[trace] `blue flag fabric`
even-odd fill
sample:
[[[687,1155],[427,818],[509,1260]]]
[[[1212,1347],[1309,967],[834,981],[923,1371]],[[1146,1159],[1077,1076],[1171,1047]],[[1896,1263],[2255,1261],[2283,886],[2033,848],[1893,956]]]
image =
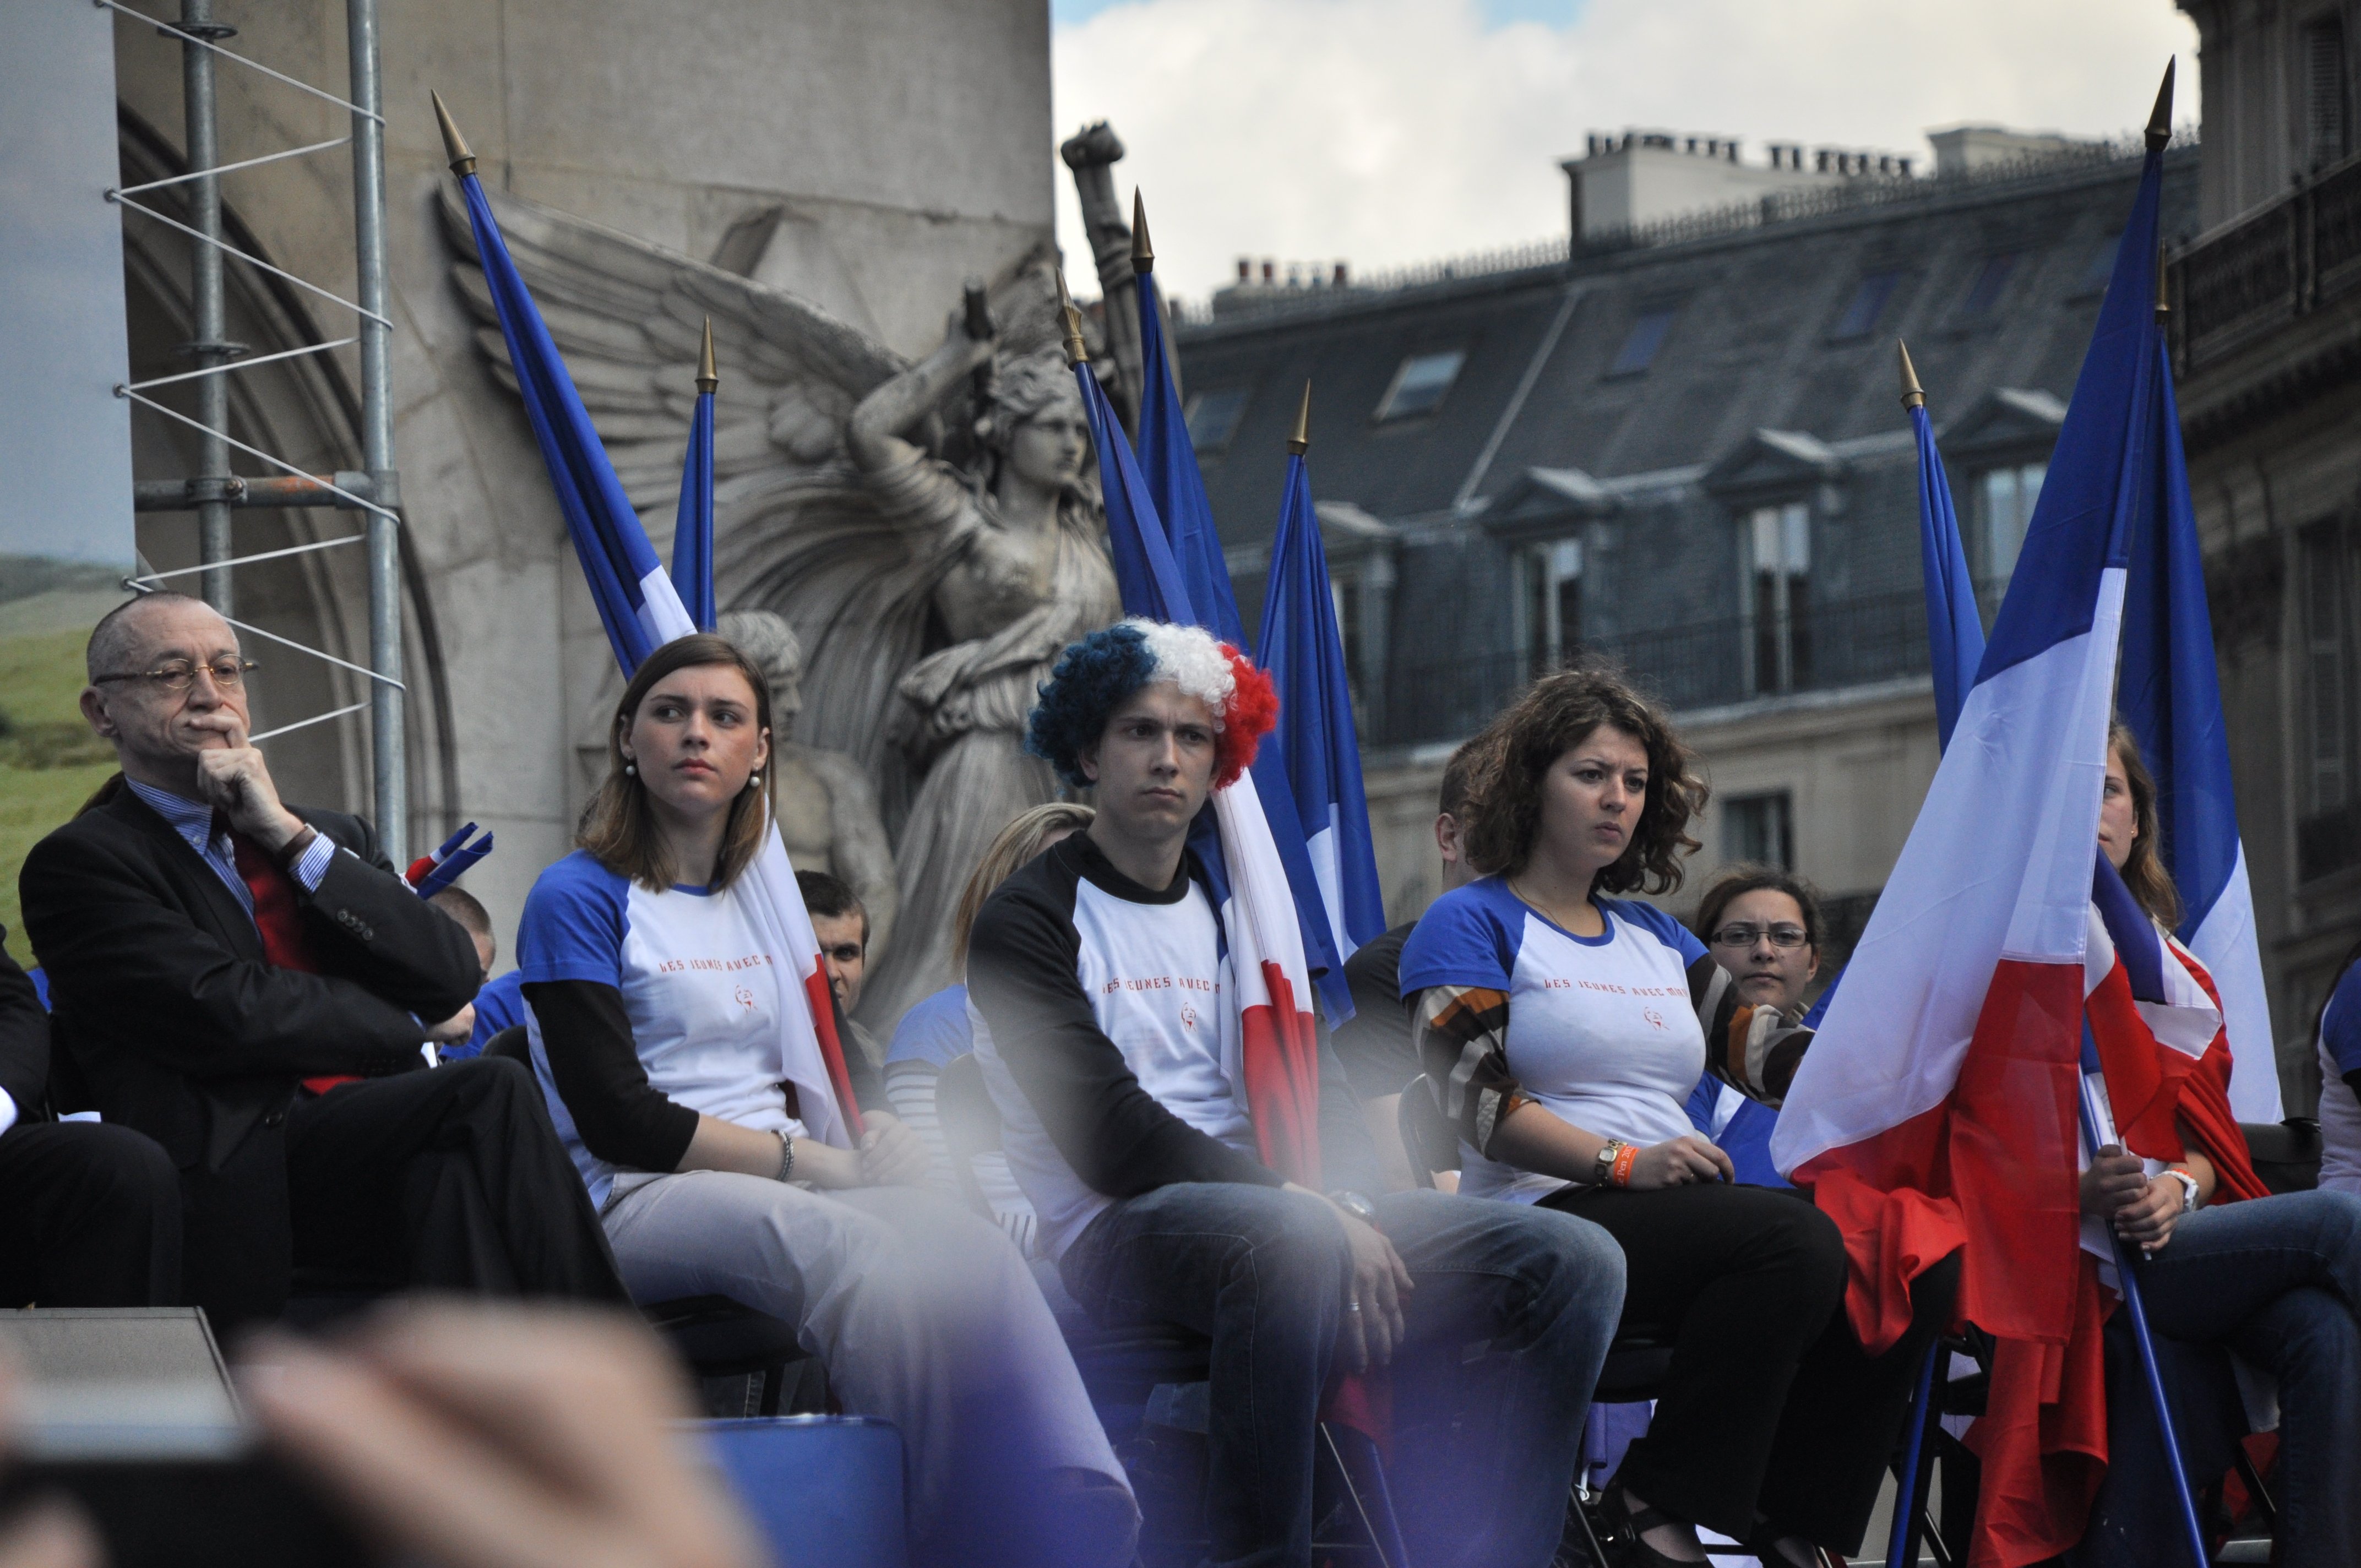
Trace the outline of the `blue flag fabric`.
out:
[[[1280,700],[1278,732],[1292,795],[1336,947],[1345,955],[1384,932],[1387,926],[1369,825],[1351,695],[1325,558],[1303,455],[1291,454],[1259,629],[1263,667],[1271,674]]]
[[[1251,654],[1207,495],[1170,369],[1159,299],[1152,271],[1136,277],[1144,375],[1137,452],[1146,485],[1202,625],[1240,651]]]
[[[1938,730],[1938,748],[1946,748],[1985,650],[1982,627],[1951,494],[1927,409],[1923,404],[1909,411],[1917,451],[1923,577]]]
[[[2165,333],[2154,325],[2149,357],[2156,383],[2152,411],[2153,502],[2134,515],[2116,707],[2136,737],[2157,785],[2161,852],[2186,909],[2176,934],[2209,970],[2220,992],[2233,1062],[2232,1105],[2241,1121],[2279,1121],[2281,1112],[2272,1028],[2257,940],[2252,899],[2240,836],[2202,554],[2189,488]]]
[[[1087,362],[1073,366],[1099,461],[1113,565],[1126,614],[1179,624],[1203,625],[1131,447]],[[1249,772],[1297,912],[1305,957],[1332,1027],[1354,1015],[1350,992],[1323,906],[1317,903],[1317,881],[1293,808],[1276,734],[1266,738]],[[1190,839],[1213,882],[1216,905],[1227,900],[1230,889],[1211,810],[1201,814]],[[1312,894],[1307,913],[1305,890]]]
[[[686,613],[628,500],[550,334],[511,259],[477,176],[469,172],[460,181],[474,238],[527,414],[604,629],[627,677],[652,651],[679,633]]]
[[[714,433],[714,394],[701,391],[697,396],[685,463],[676,518],[671,579],[691,620],[702,631],[714,631],[718,618],[713,575]]]

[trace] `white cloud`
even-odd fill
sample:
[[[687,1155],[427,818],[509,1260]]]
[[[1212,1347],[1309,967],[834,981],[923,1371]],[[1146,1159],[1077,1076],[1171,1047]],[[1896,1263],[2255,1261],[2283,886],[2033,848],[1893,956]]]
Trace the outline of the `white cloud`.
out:
[[[1982,0],[1972,5],[1867,0],[1590,0],[1571,26],[1487,26],[1475,0],[1131,0],[1055,31],[1055,114],[1060,137],[1088,120],[1110,118],[1130,151],[1116,171],[1119,191],[1145,190],[1166,289],[1199,300],[1233,275],[1237,256],[1346,259],[1362,271],[1559,235],[1568,220],[1560,159],[1581,150],[1585,132],[1636,126],[1744,137],[1751,161],[1769,140],[1926,155],[1925,130],[1966,121],[2092,135],[2125,133],[2143,122],[2166,57],[2180,56],[2179,119],[2196,114],[2196,31],[2168,0]],[[1071,184],[1060,165],[1060,225],[1080,292],[1093,292]]]

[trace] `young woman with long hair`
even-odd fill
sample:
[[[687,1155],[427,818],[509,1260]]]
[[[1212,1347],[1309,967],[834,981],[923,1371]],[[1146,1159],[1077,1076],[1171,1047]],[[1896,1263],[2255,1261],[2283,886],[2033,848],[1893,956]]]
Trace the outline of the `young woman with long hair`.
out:
[[[841,1106],[798,1010],[810,1005],[785,920],[751,869],[774,828],[763,778],[771,743],[767,690],[757,668],[727,640],[701,634],[669,642],[642,663],[621,696],[609,739],[610,771],[584,816],[577,850],[543,873],[528,900],[518,934],[533,1062],[557,1127],[598,1206],[623,1281],[641,1302],[716,1293],[794,1323],[847,1410],[893,1420],[908,1445],[914,1562],[1115,1564],[1129,1561],[1137,1510],[1056,1326],[1021,1259],[997,1231],[942,1197],[913,1188],[927,1166],[924,1146],[892,1117],[857,1050],[842,1063],[862,1107]]]
[[[2285,1568],[2325,1568],[2361,1563],[2361,1197],[2323,1190],[2269,1196],[2253,1171],[2227,1101],[2230,1060],[2225,1034],[2218,1034],[2202,1058],[2180,1078],[2173,1125],[2180,1158],[2144,1158],[2111,1143],[2092,1155],[2081,1182],[2082,1210],[2141,1249],[2140,1288],[2152,1332],[2171,1341],[2223,1346],[2277,1377],[2280,1442],[2276,1487],[2281,1506],[2272,1560]],[[2083,1541],[2071,1558],[2081,1568],[2132,1568],[2181,1552],[2169,1483],[2147,1393],[2136,1375],[2109,1378],[2109,1464]],[[2181,962],[2210,993],[2213,983],[2195,957],[2169,936],[2181,906],[2163,858],[2156,787],[2130,729],[2114,725],[2097,839],[2102,851]],[[2180,1431],[2183,1449],[2228,1464],[2230,1442],[2245,1430],[2233,1417],[2234,1430]]]
[[[1673,1362],[1648,1434],[1632,1443],[1607,1493],[1624,1564],[1702,1563],[1697,1524],[1747,1542],[1768,1563],[1812,1564],[1814,1547],[1851,1553],[1864,1530],[1923,1346],[1948,1313],[1955,1266],[1923,1276],[1913,1330],[1874,1360],[1862,1354],[1842,1311],[1847,1257],[1836,1224],[1792,1192],[1734,1184],[1729,1156],[1695,1130],[1685,1105],[1708,1063],[1742,1091],[1776,1103],[1808,1038],[1789,1011],[1750,1003],[1697,938],[1658,907],[1615,894],[1674,891],[1708,790],[1664,713],[1613,671],[1591,666],[1542,678],[1501,718],[1465,825],[1464,851],[1483,878],[1438,899],[1410,938],[1400,963],[1429,1080],[1441,1087],[1463,1143],[1463,1192],[1556,1208],[1600,1224],[1623,1246],[1629,1277],[1620,1331],[1669,1340]]]

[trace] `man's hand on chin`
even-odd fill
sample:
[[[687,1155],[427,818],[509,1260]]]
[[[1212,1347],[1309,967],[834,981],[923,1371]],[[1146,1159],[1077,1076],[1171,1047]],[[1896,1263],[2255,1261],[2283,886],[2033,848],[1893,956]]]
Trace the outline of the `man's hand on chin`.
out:
[[[192,727],[220,734],[221,744],[204,744],[195,754],[198,783],[203,798],[228,818],[233,828],[256,840],[275,856],[303,830],[304,825],[281,804],[261,751],[247,741],[246,726],[233,715],[220,714],[192,720]]]

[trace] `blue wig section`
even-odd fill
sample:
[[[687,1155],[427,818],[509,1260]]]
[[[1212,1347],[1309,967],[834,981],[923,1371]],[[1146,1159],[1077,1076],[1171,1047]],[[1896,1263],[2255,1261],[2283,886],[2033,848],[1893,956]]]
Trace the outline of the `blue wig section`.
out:
[[[1092,632],[1065,648],[1027,720],[1027,751],[1049,762],[1065,784],[1078,789],[1090,785],[1081,768],[1081,752],[1099,740],[1115,708],[1155,677],[1155,659],[1141,632],[1132,626],[1121,625]]]

